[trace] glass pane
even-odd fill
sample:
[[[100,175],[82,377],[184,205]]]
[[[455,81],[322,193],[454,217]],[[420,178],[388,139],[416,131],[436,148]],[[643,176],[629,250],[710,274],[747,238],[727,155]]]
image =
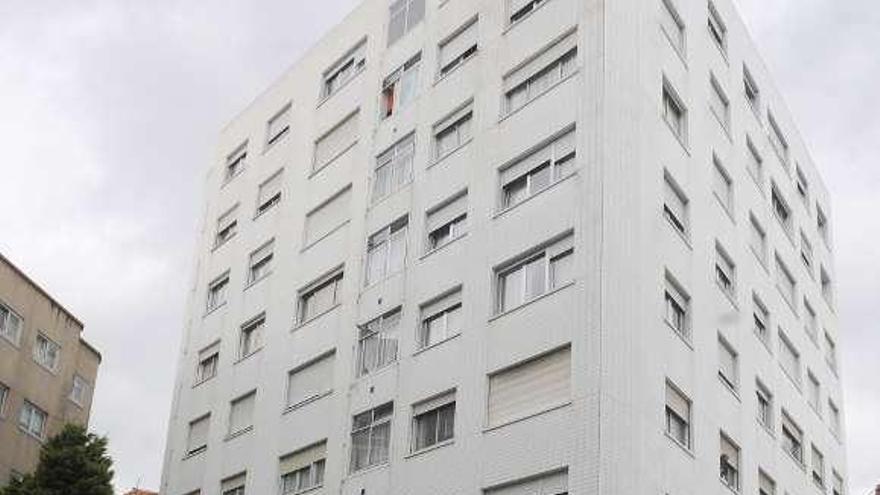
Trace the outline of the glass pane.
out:
[[[545,293],[546,289],[546,257],[543,256],[530,262],[526,265],[527,280],[526,297],[527,300],[538,296]]]
[[[573,253],[569,251],[551,260],[551,283],[553,288],[558,287],[572,280],[573,280]]]
[[[388,461],[390,437],[390,422],[386,422],[372,428],[371,442],[369,456],[369,464],[374,465]]]
[[[512,309],[522,303],[523,299],[524,281],[525,270],[520,268],[503,276],[501,281],[503,298],[502,299],[502,310]]]
[[[352,449],[351,468],[353,472],[368,466],[370,450],[369,445],[370,430],[363,430],[352,434]]]
[[[546,187],[550,184],[551,177],[550,174],[551,172],[549,163],[547,163],[529,173],[530,179],[530,195]]]
[[[415,446],[415,451],[434,444],[437,440],[436,436],[437,430],[437,425],[438,417],[436,411],[431,411],[416,418]]]

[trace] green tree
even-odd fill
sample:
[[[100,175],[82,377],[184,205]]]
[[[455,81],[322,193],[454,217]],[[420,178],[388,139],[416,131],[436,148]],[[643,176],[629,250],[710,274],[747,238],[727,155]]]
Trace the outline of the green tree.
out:
[[[12,483],[4,489],[0,490],[0,495],[113,495],[112,479],[114,474],[112,470],[112,460],[106,453],[107,439],[87,432],[83,426],[67,425],[60,433],[48,440],[41,450],[39,464],[34,474],[25,476],[22,480]]]

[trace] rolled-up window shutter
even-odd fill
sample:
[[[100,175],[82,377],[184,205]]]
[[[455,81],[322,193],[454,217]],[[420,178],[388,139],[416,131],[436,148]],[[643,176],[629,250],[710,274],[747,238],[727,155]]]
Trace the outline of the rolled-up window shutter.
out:
[[[293,371],[289,374],[288,387],[288,405],[294,405],[313,398],[325,393],[332,389],[333,373],[333,369],[335,361],[335,354],[329,354],[305,366]]]
[[[306,245],[310,245],[329,233],[350,218],[351,194],[351,185],[349,185],[335,195],[324,203],[307,214],[306,219]]]
[[[240,474],[226,479],[221,482],[221,493],[225,493],[231,490],[245,486],[246,480],[246,473],[242,473]]]
[[[453,292],[432,301],[422,307],[422,321],[457,304],[461,304],[462,300],[462,296],[461,289],[458,289]]]
[[[560,495],[568,492],[568,468],[562,470],[525,479],[521,481],[509,483],[497,488],[486,490],[486,495]]]
[[[188,439],[187,451],[193,451],[208,444],[208,440],[210,425],[210,415],[207,415],[190,423],[190,429]]]
[[[413,416],[418,416],[427,412],[438,408],[455,401],[455,392],[451,391],[435,398],[424,401],[413,406]]]
[[[490,376],[488,407],[489,426],[502,424],[561,404],[570,399],[570,360],[571,354],[570,347],[562,349],[531,360]]]
[[[505,93],[525,82],[560,59],[567,53],[577,47],[577,31],[573,31],[537,55],[528,62],[511,72],[504,77],[503,86]]]
[[[443,68],[462,55],[469,49],[477,44],[477,21],[474,20],[442,44],[440,48],[440,67]]]
[[[315,151],[314,168],[319,169],[341,153],[358,139],[359,117],[359,112],[354,112],[346,117],[316,141],[315,146]]]
[[[690,402],[679,392],[674,388],[671,384],[667,383],[666,388],[666,404],[680,417],[689,422],[690,420]]]
[[[279,461],[279,468],[282,475],[290,473],[309,466],[318,461],[326,458],[326,441],[321,442],[299,450],[283,457]]]
[[[449,223],[463,214],[467,213],[467,201],[468,197],[466,192],[446,202],[440,206],[428,212],[427,223],[426,227],[428,232],[432,232],[438,228]]]

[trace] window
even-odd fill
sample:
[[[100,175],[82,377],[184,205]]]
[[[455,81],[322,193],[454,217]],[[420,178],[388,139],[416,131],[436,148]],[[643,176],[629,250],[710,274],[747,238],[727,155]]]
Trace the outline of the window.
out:
[[[818,345],[818,320],[816,312],[806,298],[804,298],[804,303],[805,331],[812,341]]]
[[[415,134],[410,134],[377,157],[374,172],[372,186],[372,203],[375,203],[400,189],[412,181],[412,168],[415,149]]]
[[[768,254],[766,231],[754,214],[750,212],[750,248],[762,264],[766,267]]]
[[[438,56],[439,62],[439,77],[443,77],[465,62],[477,53],[478,49],[478,20],[475,18],[465,25],[439,44]]]
[[[832,282],[829,274],[826,270],[824,266],[820,266],[820,282],[822,295],[825,300],[829,306],[833,305],[833,295]]]
[[[568,484],[568,468],[562,470],[537,476],[531,476],[520,481],[505,484],[496,488],[487,489],[483,491],[483,495],[520,495],[524,494],[533,495],[566,495],[569,493]]]
[[[82,377],[78,375],[74,375],[72,380],[71,389],[69,397],[71,401],[80,406],[84,406],[87,402],[90,387],[88,382]],[[2,407],[0,407],[0,412],[2,412]]]
[[[691,447],[691,401],[670,382],[666,381],[666,404],[665,408],[666,426],[666,434],[680,445],[689,450]]]
[[[779,221],[787,235],[791,236],[792,225],[793,223],[791,210],[787,202],[774,184],[773,183],[771,190],[771,194],[772,208],[776,217]]]
[[[789,159],[789,147],[788,143],[774,117],[772,113],[768,112],[769,132],[769,138],[771,145],[778,156],[783,165],[787,166]]]
[[[525,62],[506,75],[503,80],[504,100],[503,114],[507,115],[524,106],[576,71],[577,65],[577,44],[576,33],[572,32],[541,52],[531,57]]]
[[[811,468],[813,482],[824,491],[825,483],[825,476],[824,455],[819,451],[815,445],[812,445],[811,459],[812,461],[812,470]]]
[[[2,383],[0,383],[0,417],[3,417],[5,414],[6,404],[9,398],[10,392],[9,387]]]
[[[760,153],[750,137],[747,136],[747,151],[746,155],[747,170],[753,179],[758,185],[760,189],[763,181],[763,159]]]
[[[723,21],[714,4],[710,1],[708,5],[708,30],[713,40],[725,56],[727,51],[727,29]]]
[[[439,160],[470,141],[472,136],[473,102],[469,102],[464,106],[434,125],[433,129],[434,149],[434,159]]]
[[[501,199],[501,210],[513,207],[572,174],[576,157],[576,129],[572,129],[538,146],[537,148],[500,169]]]
[[[765,385],[760,380],[756,380],[756,387],[757,411],[757,418],[760,424],[766,428],[772,430],[774,425],[773,414],[773,395]]]
[[[207,449],[210,425],[210,413],[190,422],[188,432],[186,452],[187,455],[192,455]]]
[[[425,11],[424,0],[397,0],[392,3],[390,7],[390,20],[388,30],[388,46],[390,46],[414,28],[423,19]]]
[[[795,182],[798,195],[805,206],[809,209],[809,184],[803,171],[799,165],[796,168]]]
[[[242,144],[226,157],[224,176],[224,183],[227,182],[235,177],[244,170],[246,164],[247,152],[247,141]]]
[[[513,24],[528,16],[540,6],[550,0],[507,0],[508,8],[509,24]]]
[[[832,487],[832,495],[844,495],[844,483],[843,479],[840,474],[833,470]]]
[[[743,65],[743,79],[744,93],[747,101],[755,114],[758,115],[760,111],[760,98],[761,94],[759,88],[747,67]]]
[[[280,482],[282,495],[289,495],[298,494],[319,487],[323,485],[326,459],[326,441],[324,441],[282,457],[279,461],[279,470],[281,474]]]
[[[345,117],[322,135],[315,142],[313,163],[312,168],[313,172],[320,171],[334,160],[353,147],[359,138],[360,114],[358,110]]]
[[[738,368],[739,366],[738,355],[731,345],[724,337],[719,334],[718,338],[719,360],[719,368],[718,375],[722,382],[733,391],[738,390],[739,382],[739,373]]]
[[[827,363],[832,370],[836,373],[837,371],[837,351],[836,344],[830,334],[826,330],[825,335],[825,358]]]
[[[258,196],[256,216],[259,216],[270,210],[270,209],[281,201],[282,191],[282,171],[279,170],[268,179],[261,184],[258,189]]]
[[[665,313],[664,317],[667,324],[681,337],[687,341],[690,341],[690,297],[678,283],[668,273],[665,280],[664,302],[665,304]]]
[[[18,347],[22,326],[22,318],[10,308],[0,303],[0,336],[1,336]]]
[[[683,56],[685,52],[686,44],[685,25],[678,12],[671,0],[662,0],[661,11],[661,27],[675,50]]]
[[[344,269],[340,267],[309,285],[300,291],[298,312],[297,319],[299,324],[305,323],[337,306],[341,301],[342,284],[344,275]]]
[[[358,354],[357,358],[358,366],[358,376],[364,376],[384,367],[397,361],[400,319],[402,311],[399,307],[359,327]]]
[[[419,349],[428,348],[461,333],[462,305],[462,291],[460,287],[453,291],[439,297],[421,307],[420,325],[417,344]]]
[[[199,352],[196,374],[196,383],[201,383],[210,379],[217,375],[219,364],[220,342],[218,341]]]
[[[821,415],[821,386],[819,380],[813,373],[814,372],[808,370],[807,374],[808,380],[808,393],[807,397],[809,405],[811,406],[816,413]]]
[[[290,371],[287,378],[286,407],[293,408],[314,401],[331,393],[333,389],[333,385],[335,358],[335,351],[318,357]]]
[[[718,120],[724,130],[729,132],[730,124],[730,102],[725,92],[713,74],[710,78],[710,84],[709,105],[712,112]]]
[[[261,314],[248,322],[241,326],[239,344],[239,359],[243,359],[253,354],[261,348],[262,344],[262,336],[265,323],[265,314]]]
[[[270,147],[282,139],[289,132],[290,126],[290,116],[291,104],[287,103],[284,107],[275,114],[267,123],[267,148]]]
[[[351,456],[350,471],[355,472],[371,466],[382,464],[388,462],[391,433],[391,421],[394,403],[390,402],[376,408],[366,411],[354,416],[351,437]]]
[[[40,333],[36,335],[33,353],[33,357],[36,362],[42,366],[54,372],[58,369],[60,358],[61,346],[44,335]]]
[[[219,217],[216,224],[216,230],[214,246],[215,248],[224,244],[237,234],[238,229],[237,216],[237,211],[238,207],[234,206]]]
[[[344,224],[350,220],[352,189],[351,184],[339,191],[306,214],[305,225],[304,246],[309,247],[326,237]]]
[[[362,40],[331,67],[324,72],[322,85],[321,98],[325,99],[334,94],[350,80],[354,78],[366,65],[366,40]]]
[[[228,431],[229,435],[234,435],[253,428],[253,414],[256,396],[255,390],[235,400],[230,403],[229,430]]]
[[[828,219],[826,215],[822,209],[817,204],[817,229],[821,238],[828,246],[829,240],[829,234]]]
[[[759,495],[776,495],[776,484],[774,480],[762,470],[759,470]]]
[[[813,249],[812,244],[802,229],[800,232],[800,253],[801,259],[807,271],[812,277],[813,269]]]
[[[455,398],[455,390],[435,398],[413,405],[412,434],[411,452],[416,452],[450,440],[454,437],[454,427],[456,403]]]
[[[385,119],[397,113],[415,99],[418,91],[419,72],[421,61],[421,52],[417,54],[396,70],[383,81],[380,110],[381,110],[381,118]]]
[[[227,299],[229,282],[229,274],[227,272],[216,279],[209,284],[206,305],[206,311],[209,312],[227,303]]]
[[[462,236],[467,233],[467,208],[468,196],[466,190],[428,211],[426,217],[426,230],[427,234],[426,247],[427,252],[435,250]]]
[[[677,138],[684,144],[687,140],[687,110],[679,96],[668,81],[664,78],[662,90],[663,117],[666,122]]]
[[[770,340],[770,313],[766,306],[756,294],[753,294],[753,312],[754,332],[765,346],[769,346]]]
[[[560,406],[570,401],[571,377],[571,347],[565,347],[514,365],[489,375],[488,410],[488,427],[495,427],[544,412]]]
[[[837,405],[830,399],[828,401],[829,418],[830,428],[834,436],[839,439],[841,434],[841,418],[840,411]]]
[[[801,380],[801,371],[800,354],[785,334],[780,331],[779,336],[779,344],[780,352],[779,357],[780,365],[785,373],[794,381],[796,385],[800,386]]]
[[[713,174],[713,193],[729,216],[733,217],[734,213],[734,200],[733,181],[730,175],[727,171],[719,158],[713,152],[712,176]]]
[[[274,240],[272,240],[250,254],[249,261],[247,283],[250,285],[268,276],[272,271],[272,264],[274,256]]]
[[[796,293],[796,283],[794,278],[791,273],[782,261],[777,254],[776,259],[776,284],[786,302],[793,308],[795,307]]]
[[[221,495],[245,495],[246,473],[242,473],[240,474],[226,479],[221,482]]]
[[[680,188],[677,183],[668,172],[664,172],[664,203],[663,207],[664,215],[675,230],[686,237],[689,237],[689,218],[688,213],[689,201]]]
[[[395,221],[388,226],[370,236],[367,243],[366,270],[365,282],[368,287],[395,273],[400,272],[405,267],[408,217],[404,216]]]
[[[740,487],[740,448],[728,437],[723,433],[721,433],[720,440],[720,476],[722,483],[737,493]]]
[[[19,417],[19,428],[28,433],[40,439],[44,438],[46,426],[48,419],[48,414],[37,406],[26,400],[22,404]]]
[[[716,243],[715,272],[715,277],[716,283],[725,295],[735,300],[736,296],[736,267],[724,248],[720,244]]]
[[[572,233],[524,255],[513,261],[496,269],[497,298],[496,303],[497,313],[508,311],[551,291],[559,288],[574,280],[573,267],[574,242]]]

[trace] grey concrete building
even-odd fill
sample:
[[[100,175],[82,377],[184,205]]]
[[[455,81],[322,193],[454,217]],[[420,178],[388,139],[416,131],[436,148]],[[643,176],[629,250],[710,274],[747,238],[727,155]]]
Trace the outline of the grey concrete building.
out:
[[[0,486],[4,486],[11,478],[33,471],[37,464],[39,453],[44,441],[61,430],[66,423],[87,425],[91,408],[93,391],[101,356],[99,352],[82,338],[83,324],[51,296],[4,256],[0,255]]]
[[[162,490],[164,494],[329,493],[348,495],[563,494],[845,493],[846,468],[839,366],[830,201],[828,191],[730,0],[366,0],[222,131],[217,157],[205,176],[207,194],[168,434]]]

